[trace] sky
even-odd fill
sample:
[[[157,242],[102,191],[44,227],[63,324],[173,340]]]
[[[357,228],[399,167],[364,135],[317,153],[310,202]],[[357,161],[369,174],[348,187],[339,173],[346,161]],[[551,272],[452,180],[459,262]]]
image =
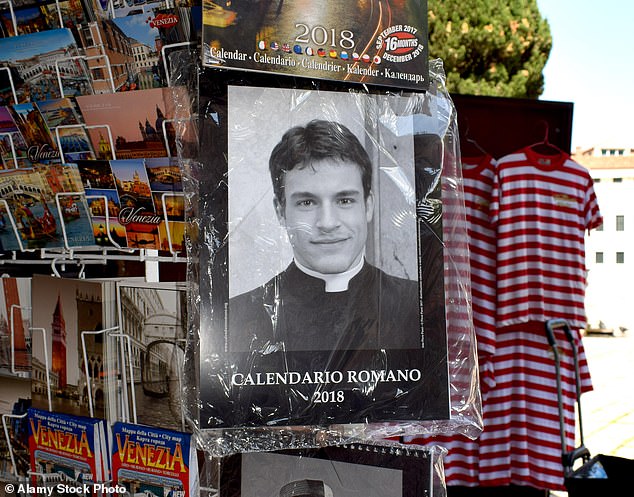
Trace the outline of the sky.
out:
[[[147,21],[152,16],[141,14],[138,15],[116,18],[114,22],[120,27],[129,38],[133,38],[153,49],[155,45],[155,38],[159,36],[158,30],[151,27]]]
[[[71,31],[66,29],[55,29],[14,37],[0,38],[0,60],[6,60],[11,61],[24,59],[43,53],[42,46],[47,47],[47,50],[53,50],[70,45],[75,43],[73,36]],[[37,43],[32,41],[37,39]]]
[[[544,71],[545,81],[545,90],[540,99],[545,100],[569,102],[574,103],[572,146],[573,152],[577,146],[634,147],[634,0],[605,0],[598,2],[587,0],[537,0],[541,14],[548,20],[553,38],[553,47]]]

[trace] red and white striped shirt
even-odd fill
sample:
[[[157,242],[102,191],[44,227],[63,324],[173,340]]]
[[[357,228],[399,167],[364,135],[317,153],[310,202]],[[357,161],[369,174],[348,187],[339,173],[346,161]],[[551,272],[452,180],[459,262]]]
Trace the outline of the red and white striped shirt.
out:
[[[586,323],[584,304],[586,277],[584,235],[586,231],[599,226],[602,222],[592,180],[587,170],[564,153],[556,156],[540,155],[529,147],[500,159],[492,195],[491,218],[497,234],[497,327],[533,321],[544,321],[554,318],[566,319],[572,328],[584,328]]]
[[[491,223],[489,211],[496,169],[496,160],[489,155],[478,157],[462,157],[462,165],[464,196],[469,242],[473,323],[476,334],[480,371],[483,390],[494,385],[490,361],[495,351],[496,307],[496,247],[495,232]]]

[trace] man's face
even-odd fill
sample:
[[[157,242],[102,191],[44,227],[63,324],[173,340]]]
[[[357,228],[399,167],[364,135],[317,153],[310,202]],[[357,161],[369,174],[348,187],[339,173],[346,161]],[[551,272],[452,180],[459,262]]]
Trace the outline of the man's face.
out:
[[[353,163],[326,159],[300,169],[294,169],[285,173],[284,184],[284,206],[275,198],[275,206],[278,217],[287,230],[296,260],[305,267],[324,274],[335,274],[344,272],[358,263],[363,255],[367,237],[367,223],[371,221],[374,205],[372,193],[365,199],[363,189],[361,167]]]

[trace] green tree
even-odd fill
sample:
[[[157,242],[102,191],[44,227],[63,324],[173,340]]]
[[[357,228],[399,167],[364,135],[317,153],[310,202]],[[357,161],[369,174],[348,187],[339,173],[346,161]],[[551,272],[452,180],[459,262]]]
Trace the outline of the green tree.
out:
[[[540,15],[536,0],[428,0],[429,44],[430,58],[442,58],[447,76],[447,88],[452,93],[527,98],[538,98],[543,91],[544,81],[542,72],[550,54],[552,39],[548,22]]]

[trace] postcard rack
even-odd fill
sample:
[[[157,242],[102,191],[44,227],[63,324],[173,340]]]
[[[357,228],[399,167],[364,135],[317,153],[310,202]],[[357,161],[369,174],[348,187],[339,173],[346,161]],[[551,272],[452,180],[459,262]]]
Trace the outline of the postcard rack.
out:
[[[107,133],[112,159],[116,161],[116,153],[112,133],[109,125],[105,124],[101,125],[72,124],[68,125],[59,125],[54,128],[56,140],[62,164],[66,163],[61,139],[60,130],[67,129],[73,129],[80,128],[84,130],[95,129],[105,129]],[[15,157],[15,151],[12,147],[13,153]]]
[[[91,71],[87,64],[88,61],[93,60],[105,60],[105,65],[93,66],[92,69],[101,69],[106,68],[110,85],[111,92],[115,94],[116,90],[112,69],[109,57],[103,53],[99,55],[90,56],[82,55],[59,59],[55,60],[55,71],[62,99],[65,96],[60,69],[60,62],[71,61],[80,61],[86,64],[85,70],[87,74],[91,74],[90,80],[94,82],[101,81],[103,80],[93,80]]]
[[[31,307],[16,305],[18,304],[12,304],[10,308],[9,320],[10,340],[11,374],[17,376],[26,378],[30,378],[30,373],[25,372],[16,370],[15,363],[16,365],[15,348],[15,311],[20,310],[31,311],[32,309]]]
[[[4,71],[8,74],[8,78],[11,90],[11,93],[13,97],[14,103],[16,104],[20,103],[18,101],[17,94],[12,74],[9,67],[0,67],[0,71]]]
[[[122,383],[125,387],[120,390],[120,397],[117,402],[121,409],[117,416],[124,422],[137,423],[137,410],[134,385],[136,381],[133,370],[132,345],[134,338],[129,335],[120,331],[120,326],[99,330],[85,330],[80,332],[81,349],[86,379],[87,394],[90,417],[95,417],[93,394],[93,379],[90,371],[86,339],[87,335],[103,335],[108,338],[113,338],[121,356],[121,373]],[[3,428],[12,466],[12,472],[16,482],[25,481],[30,477],[36,476],[40,482],[45,485],[52,482],[56,483],[60,481],[57,473],[51,474],[28,472],[28,477],[21,477],[18,472],[8,424],[10,419],[24,419],[27,414],[2,414],[2,420]],[[51,376],[51,367],[49,359],[48,342],[48,331],[41,327],[29,327],[30,332],[41,332],[43,339],[44,373],[46,380],[46,387],[48,410],[53,412]],[[15,345],[12,339],[11,345],[12,359],[12,372],[15,372]],[[21,306],[12,306],[11,319],[11,329],[13,332],[13,309]],[[182,371],[179,370],[179,385],[183,385]],[[181,416],[181,422],[184,428],[185,422],[184,412]],[[99,482],[106,485],[109,481]]]
[[[7,4],[10,13],[14,35],[15,33],[16,35],[18,30],[17,25],[17,21],[13,7],[13,0],[0,0],[0,8]],[[56,9],[60,28],[64,27],[62,12],[59,0],[55,0]]]
[[[66,226],[62,212],[61,199],[65,197],[74,197],[99,198],[107,202],[107,197],[98,195],[87,195],[83,192],[62,192],[54,194],[64,242],[64,248],[50,248],[32,249],[25,247],[16,221],[5,199],[0,199],[0,204],[4,209],[19,249],[10,251],[11,257],[0,259],[0,265],[11,264],[50,264],[53,273],[60,276],[56,266],[62,264],[74,263],[82,266],[99,264],[104,265],[109,261],[135,261],[148,263],[155,262],[170,262],[183,263],[187,262],[187,258],[174,249],[171,236],[170,230],[166,229],[168,248],[170,256],[160,255],[158,250],[148,249],[122,248],[110,235],[110,218],[106,208],[105,225],[105,232],[113,248],[107,247],[100,248],[95,246],[83,247],[70,247],[68,240]],[[170,222],[165,201],[168,196],[179,197],[185,196],[182,192],[167,192],[162,194],[163,207],[162,220],[168,227]],[[24,259],[17,256],[21,253],[33,253],[39,252],[40,260]]]

